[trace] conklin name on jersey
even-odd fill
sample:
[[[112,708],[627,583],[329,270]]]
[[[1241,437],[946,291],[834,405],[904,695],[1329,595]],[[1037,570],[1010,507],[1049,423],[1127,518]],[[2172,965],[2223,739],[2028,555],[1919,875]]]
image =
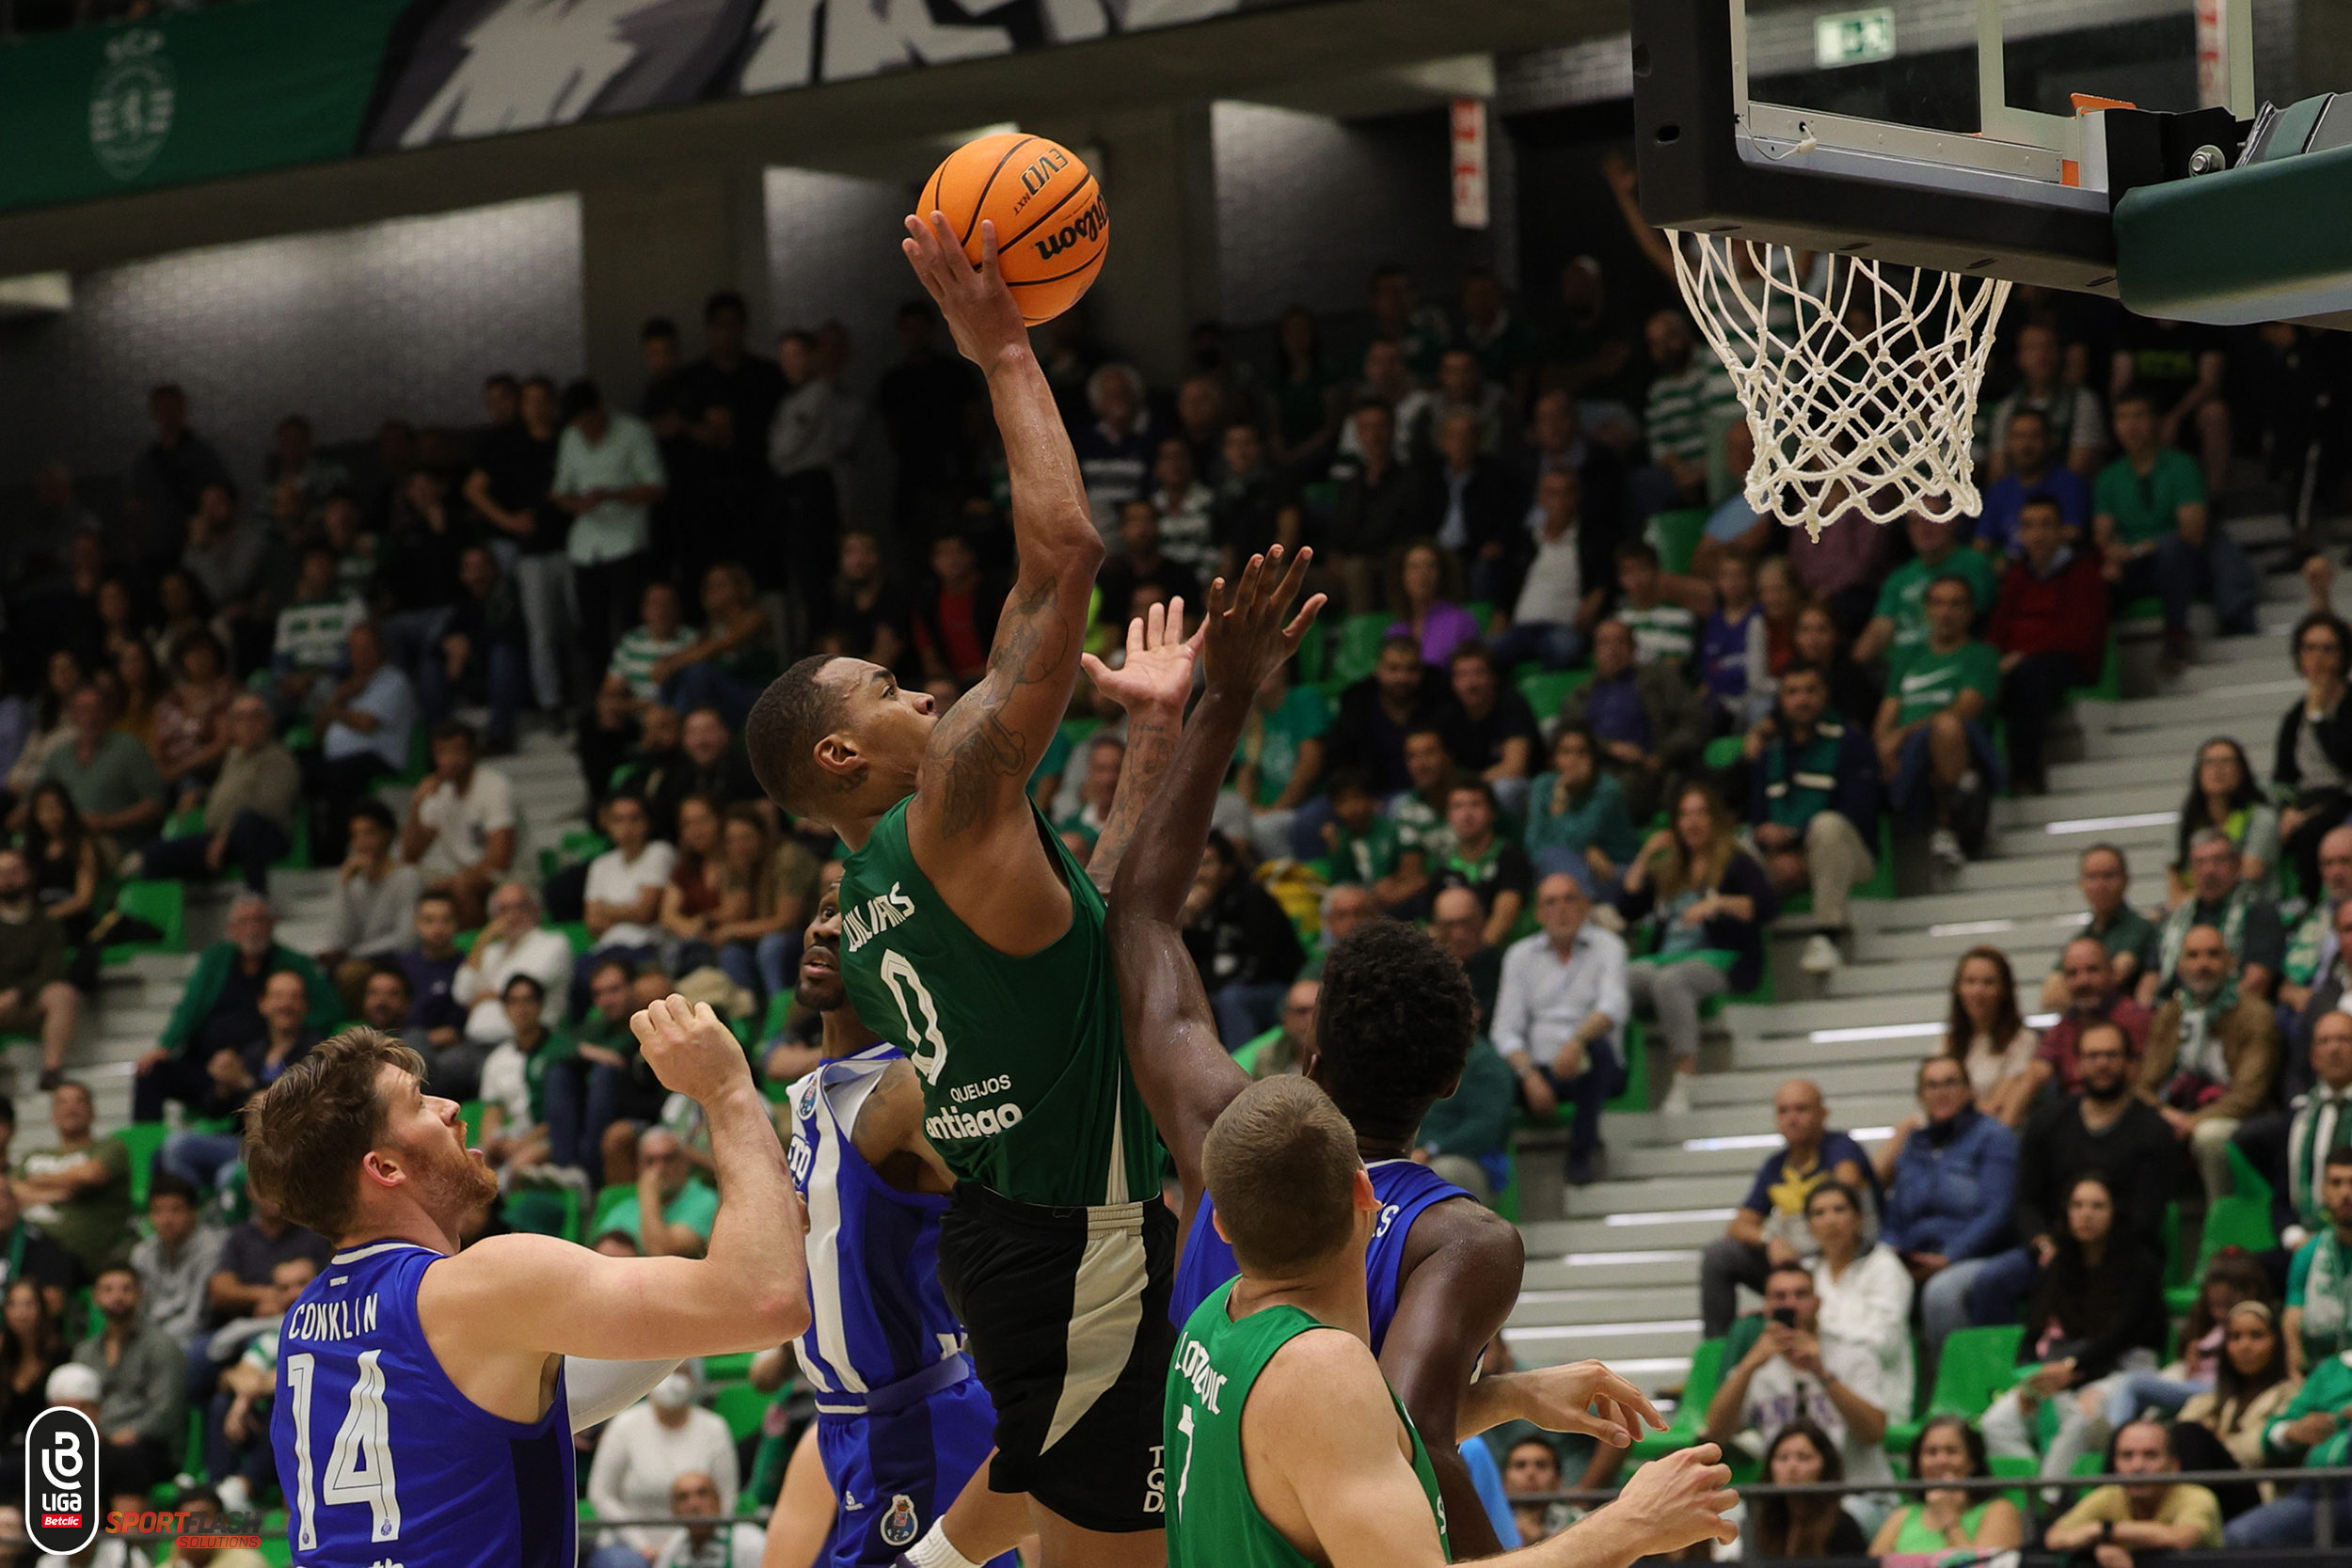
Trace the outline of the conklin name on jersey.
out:
[[[841,889],[844,982],[865,1022],[904,1051],[924,1086],[927,1135],[953,1173],[1018,1201],[1062,1208],[1131,1202],[1156,1193],[1160,1153],[1155,1133],[1126,1068],[1116,984],[1104,938],[1103,895],[1039,817],[1040,839],[1072,895],[1071,926],[1057,941],[1026,958],[1005,955],[977,937],[950,911],[916,864],[907,843],[904,802],[883,816],[865,847],[846,860]]]

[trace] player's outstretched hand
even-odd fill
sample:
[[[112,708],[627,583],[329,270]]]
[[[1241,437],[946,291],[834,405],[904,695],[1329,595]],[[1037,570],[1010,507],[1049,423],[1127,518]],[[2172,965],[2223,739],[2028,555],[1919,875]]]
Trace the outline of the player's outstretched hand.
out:
[[[1189,641],[1183,635],[1183,600],[1181,596],[1150,607],[1146,615],[1132,620],[1127,632],[1125,660],[1115,670],[1090,653],[1082,654],[1082,666],[1098,690],[1131,713],[1153,706],[1180,711],[1190,695],[1196,658],[1207,630],[1206,621]]]
[[[734,1088],[750,1085],[749,1067],[742,1049],[731,1031],[707,1004],[690,1004],[680,995],[656,999],[631,1018],[630,1024],[644,1056],[664,1086],[707,1105]]]
[[[1312,559],[1311,548],[1302,548],[1286,562],[1283,548],[1277,544],[1263,556],[1252,556],[1231,589],[1221,578],[1212,585],[1203,628],[1210,687],[1230,694],[1253,696],[1276,666],[1290,658],[1327,602],[1327,594],[1315,594],[1286,622],[1285,617],[1303,585],[1306,570]]]
[[[902,250],[947,322],[960,352],[985,370],[1008,348],[1028,346],[1027,328],[997,266],[997,236],[992,220],[981,220],[982,258],[977,267],[969,260],[942,213],[909,214],[904,221],[909,238],[902,242]]]
[[[1629,1515],[1618,1522],[1633,1527],[1643,1555],[1666,1555],[1705,1540],[1728,1544],[1738,1539],[1738,1526],[1724,1516],[1738,1500],[1730,1486],[1730,1470],[1721,1461],[1721,1449],[1706,1442],[1641,1466],[1603,1513]]]
[[[1613,1447],[1628,1447],[1646,1430],[1664,1431],[1667,1423],[1639,1389],[1597,1360],[1583,1361],[1504,1374],[1513,1386],[1513,1403],[1520,1417],[1548,1431],[1583,1433]]]

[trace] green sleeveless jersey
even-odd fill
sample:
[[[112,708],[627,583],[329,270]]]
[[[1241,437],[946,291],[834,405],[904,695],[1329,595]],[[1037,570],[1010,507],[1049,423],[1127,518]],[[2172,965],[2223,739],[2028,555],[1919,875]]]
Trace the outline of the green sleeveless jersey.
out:
[[[1167,1555],[1169,1568],[1313,1568],[1259,1512],[1249,1492],[1242,1447],[1243,1413],[1254,1384],[1274,1354],[1298,1334],[1329,1327],[1294,1305],[1268,1307],[1237,1322],[1227,1317],[1231,1281],[1210,1294],[1188,1319],[1178,1339],[1170,1366],[1165,1404],[1163,1461],[1168,1481]],[[1425,1445],[1408,1415],[1391,1390],[1391,1401],[1412,1441],[1412,1467],[1425,1495],[1449,1561],[1451,1550],[1444,1508]]]
[[[1030,957],[1009,957],[988,944],[954,915],[917,865],[908,844],[905,800],[882,816],[865,846],[847,859],[839,891],[843,979],[863,1022],[906,1053],[924,1085],[927,1135],[953,1173],[1015,1200],[1042,1206],[1093,1207],[1139,1201],[1158,1195],[1162,1155],[1156,1132],[1127,1069],[1118,992],[1104,937],[1104,901],[1086,872],[1031,808],[1044,849],[1070,892],[1073,911],[1067,932]]]

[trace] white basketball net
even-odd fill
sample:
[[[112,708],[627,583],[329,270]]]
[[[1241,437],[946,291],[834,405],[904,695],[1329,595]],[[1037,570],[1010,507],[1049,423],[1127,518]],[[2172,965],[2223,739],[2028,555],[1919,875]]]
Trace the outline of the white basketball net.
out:
[[[1981,511],[1970,453],[1978,392],[2010,282],[1899,266],[1851,257],[1831,257],[1807,278],[1790,247],[1682,232],[1674,247],[1681,293],[1746,410],[1756,451],[1743,490],[1750,505],[1818,538],[1824,524],[1853,512],[1883,525],[1915,511],[1941,522]]]

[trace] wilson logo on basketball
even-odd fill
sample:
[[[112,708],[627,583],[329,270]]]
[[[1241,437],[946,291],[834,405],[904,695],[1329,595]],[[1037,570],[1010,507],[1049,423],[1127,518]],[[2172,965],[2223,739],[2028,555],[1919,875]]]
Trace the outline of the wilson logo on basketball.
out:
[[[1106,222],[1106,213],[1104,201],[1099,197],[1090,206],[1056,232],[1039,237],[1032,242],[1040,258],[1048,261],[1083,241],[1091,242],[1102,233]]]

